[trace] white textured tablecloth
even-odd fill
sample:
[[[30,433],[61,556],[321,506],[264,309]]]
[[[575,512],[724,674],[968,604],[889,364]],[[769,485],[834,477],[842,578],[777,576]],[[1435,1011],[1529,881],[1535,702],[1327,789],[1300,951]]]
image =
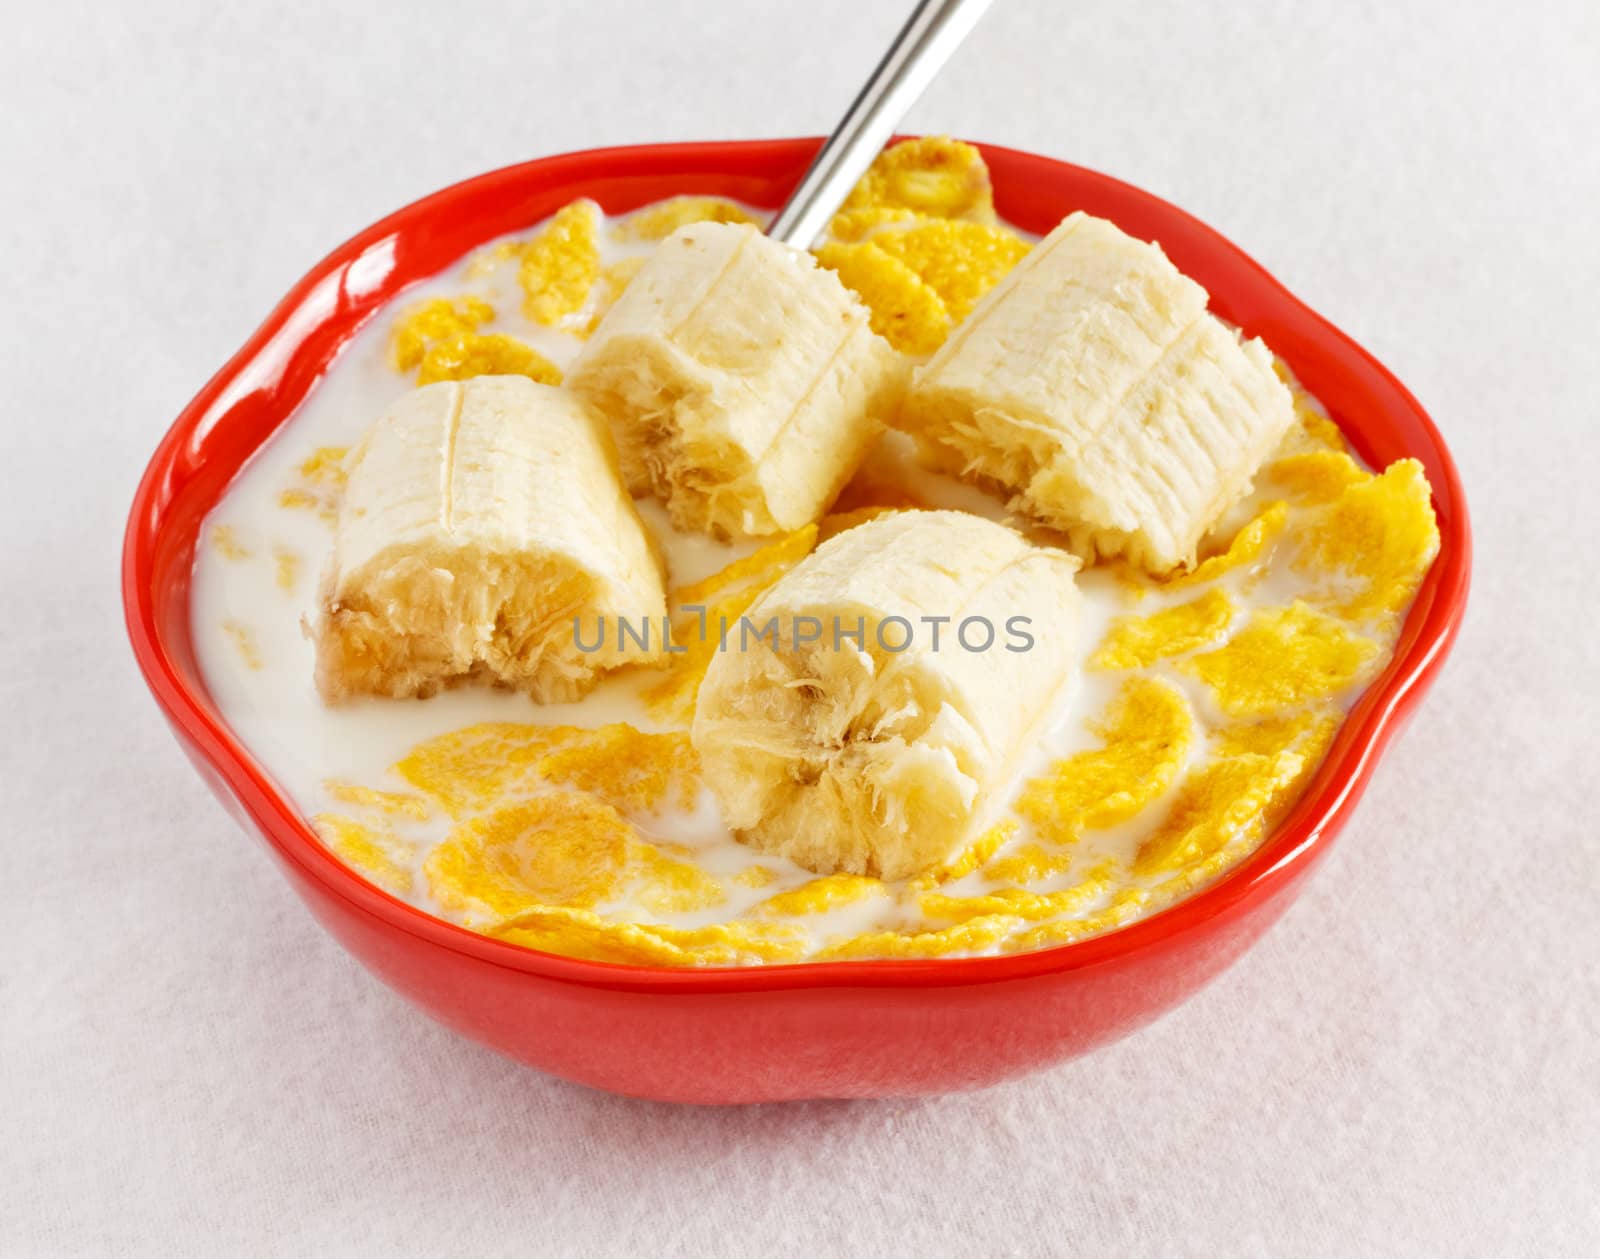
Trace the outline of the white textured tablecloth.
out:
[[[1218,226],[1394,369],[1432,411],[1458,455],[1478,533],[1474,601],[1455,657],[1300,903],[1231,973],[1155,1026],[1084,1061],[983,1093],[920,1101],[704,1110],[623,1101],[539,1076],[436,1027],[368,976],[315,925],[257,846],[241,837],[180,755],[137,676],[121,631],[115,566],[123,517],[141,465],[176,412],[310,263],[357,228],[438,185],[529,156],[626,141],[815,133],[830,127],[898,23],[903,5],[862,1],[443,5],[390,1],[357,5],[42,5],[7,13],[0,43],[0,389],[4,396],[0,649],[4,802],[0,882],[0,1255],[1033,1253],[1592,1255],[1600,1227],[1600,840],[1595,822],[1599,611],[1593,569],[1600,524],[1600,20],[1592,0],[1542,6],[1001,0],[907,123],[1066,157],[1143,185]]]

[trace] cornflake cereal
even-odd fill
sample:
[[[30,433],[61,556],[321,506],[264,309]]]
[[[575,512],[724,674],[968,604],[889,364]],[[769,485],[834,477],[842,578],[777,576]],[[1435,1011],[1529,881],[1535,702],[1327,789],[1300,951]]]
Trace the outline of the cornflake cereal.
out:
[[[347,863],[358,869],[379,886],[397,895],[406,895],[413,890],[413,877],[409,866],[415,854],[414,847],[401,841],[389,830],[340,815],[318,814],[311,819],[322,840]]]
[[[929,355],[945,341],[951,326],[949,313],[940,295],[907,264],[868,241],[859,243],[827,242],[815,252],[821,265],[837,273],[846,287],[854,291],[871,312],[871,328],[905,354]]]
[[[487,302],[475,297],[464,297],[457,300],[435,299],[416,304],[404,311],[396,323],[391,337],[391,354],[396,367],[406,372],[419,368],[428,350],[434,343],[473,332],[494,318],[495,312]]]
[[[875,233],[870,240],[872,245],[902,262],[939,295],[952,322],[960,322],[968,315],[981,297],[1029,251],[1028,243],[1010,231],[994,225],[953,220],[942,221]]]
[[[420,361],[417,379],[419,385],[445,380],[463,380],[482,375],[521,375],[543,384],[556,385],[561,383],[562,373],[553,363],[527,345],[507,335],[465,332],[453,334],[430,345]]]
[[[942,137],[907,141],[883,152],[829,225],[829,238],[815,251],[821,265],[835,271],[872,312],[872,328],[905,353],[922,356],[933,353],[982,297],[1029,249],[1027,241],[995,220],[987,167],[974,147]]]
[[[680,196],[651,204],[623,217],[613,230],[617,239],[624,241],[661,241],[681,227],[700,222],[731,223],[755,223],[755,218],[738,204],[721,198],[697,196]]]
[[[583,307],[600,272],[599,234],[600,212],[593,201],[579,200],[561,209],[544,229],[536,235],[521,249],[519,280],[525,295],[523,310],[528,319],[539,325],[554,326]]]
[[[235,619],[229,619],[223,623],[224,633],[232,640],[245,667],[252,671],[260,671],[264,665],[253,631],[245,624]]]
[[[1357,621],[1391,617],[1409,605],[1439,548],[1439,533],[1429,504],[1430,490],[1419,462],[1405,459],[1390,466],[1382,475],[1355,480],[1309,515],[1301,529],[1302,551],[1295,568],[1306,575],[1331,572],[1347,577],[1355,587],[1347,594],[1323,594],[1316,600],[1340,616]]]
[[[1166,657],[1178,655],[1215,642],[1226,633],[1236,615],[1236,607],[1225,589],[1215,588],[1194,599],[1145,616],[1122,617],[1115,622],[1100,648],[1090,660],[1091,667],[1102,669],[1136,669],[1149,666]]]
[[[278,495],[278,506],[289,510],[314,512],[323,522],[331,526],[336,519],[338,503],[347,480],[343,462],[349,449],[342,446],[323,446],[316,449],[299,465],[297,480]]]
[[[459,827],[430,853],[424,867],[432,895],[446,908],[456,911],[472,926],[498,925],[522,912],[548,905],[588,907],[614,895],[628,865],[634,831],[616,809],[577,793],[549,792],[492,811]]]
[[[1179,667],[1207,683],[1221,709],[1230,716],[1259,716],[1275,714],[1312,700],[1329,699],[1350,688],[1379,649],[1376,644],[1350,630],[1343,622],[1318,612],[1298,600],[1286,607],[1257,610],[1227,644],[1182,662]]]
[[[830,226],[830,238],[815,250],[819,263],[835,272],[872,312],[872,328],[903,352],[921,356],[933,353],[986,292],[1028,251],[1029,244],[1017,234],[991,222],[942,217],[935,201],[921,212],[904,206],[867,205],[840,213]]]
[[[672,651],[664,669],[618,678],[632,717],[588,725],[486,719],[416,741],[383,776],[323,781],[314,825],[330,851],[389,892],[500,941],[592,960],[647,966],[714,966],[1015,953],[1108,932],[1188,896],[1246,859],[1293,807],[1332,745],[1348,708],[1393,650],[1401,621],[1440,546],[1423,468],[1404,460],[1374,475],[1353,458],[1338,428],[1281,364],[1298,420],[1244,504],[1202,544],[1196,568],[1159,580],[1112,563],[1083,577],[1109,605],[1096,641],[1085,641],[1077,704],[984,824],[943,864],[900,883],[846,874],[819,876],[737,845],[704,790],[687,732],[700,685],[723,631],[823,539],[885,511],[940,505],[938,479],[914,466],[889,437],[874,447],[827,517],[808,527],[696,569],[669,596]],[[532,235],[485,248],[466,266],[462,289],[407,306],[386,332],[392,369],[421,382],[509,372],[559,382],[562,337],[575,343],[602,319],[653,243],[686,223],[751,221],[748,210],[721,198],[686,195],[641,208],[607,226],[592,201],[572,202]],[[880,156],[831,225],[817,256],[870,306],[874,327],[909,354],[930,354],[1030,247],[995,218],[988,173],[976,148],[942,137],[901,143]],[[345,448],[326,445],[304,457],[280,504],[331,517],[343,485]],[[243,572],[251,553],[225,525],[209,531],[210,550]],[[247,671],[264,666],[249,627],[233,619],[223,629]],[[276,583],[294,592],[300,572],[295,553],[275,547]]]
[[[275,581],[279,589],[287,593],[293,593],[298,583],[300,568],[300,557],[297,552],[281,545],[274,547],[273,554]]]
[[[1128,682],[1105,714],[1089,722],[1089,729],[1103,740],[1103,747],[1060,760],[1050,771],[1026,783],[1018,799],[1017,809],[1041,837],[1056,843],[1073,843],[1085,830],[1108,827],[1132,818],[1165,793],[1185,763],[1196,732],[1188,703],[1175,687],[1163,681],[1138,677]]]
[[[235,561],[250,559],[252,552],[239,540],[236,529],[225,525],[216,525],[210,531],[210,540],[213,547],[224,559]]]
[[[967,220],[984,224],[996,223],[992,187],[987,166],[976,147],[947,137],[925,137],[907,140],[888,148],[877,158],[842,206],[842,212],[889,209],[926,217]]]

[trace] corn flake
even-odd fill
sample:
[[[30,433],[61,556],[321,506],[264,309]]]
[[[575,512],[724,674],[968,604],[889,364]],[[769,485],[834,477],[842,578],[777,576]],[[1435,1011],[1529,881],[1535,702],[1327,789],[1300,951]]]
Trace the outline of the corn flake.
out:
[[[726,890],[721,882],[690,861],[671,855],[655,845],[639,843],[630,851],[630,869],[640,884],[633,891],[633,898],[649,912],[660,914],[696,912],[715,907],[727,900]]]
[[[546,727],[516,723],[480,723],[442,735],[417,745],[393,767],[393,771],[455,819],[486,807],[537,779],[536,765],[543,756],[571,735],[573,727]]]
[[[414,847],[400,840],[385,828],[372,826],[352,818],[320,812],[312,817],[313,825],[324,844],[344,861],[390,892],[403,896],[411,891],[413,879],[409,864],[415,853]]]
[[[1280,713],[1304,703],[1333,698],[1357,682],[1378,650],[1377,644],[1352,632],[1341,622],[1297,601],[1287,607],[1257,610],[1224,647],[1181,660],[1176,667],[1195,676],[1211,688],[1222,711],[1232,717],[1266,716]]]
[[[472,296],[454,300],[439,298],[415,304],[402,313],[391,336],[391,357],[399,371],[408,372],[420,366],[429,347],[435,342],[463,334],[470,334],[495,317],[494,308],[488,303]]]
[[[1150,893],[1141,888],[1124,888],[1115,894],[1106,906],[1093,912],[1066,919],[1049,922],[1031,929],[1014,933],[1001,943],[1001,953],[1014,954],[1065,944],[1115,929],[1142,915],[1151,899]]]
[[[426,801],[420,797],[407,793],[389,792],[342,780],[324,780],[323,789],[332,799],[383,815],[402,817],[417,821],[426,821],[431,817],[431,811]]]
[[[1294,564],[1298,571],[1341,573],[1362,583],[1359,592],[1347,596],[1342,593],[1318,600],[1339,615],[1356,620],[1391,617],[1410,603],[1438,552],[1441,541],[1431,503],[1431,490],[1419,462],[1406,458],[1393,464],[1380,475],[1352,483],[1308,519],[1301,535],[1301,552]]]
[[[925,221],[925,216],[907,208],[896,206],[864,206],[849,210],[840,210],[829,223],[828,235],[835,240],[847,242],[859,241],[880,227],[893,223],[907,223]]]
[[[346,463],[350,447],[342,446],[322,446],[317,448],[299,464],[298,471],[301,480],[308,484],[342,490],[346,485],[348,474]]]
[[[737,203],[721,198],[706,196],[679,196],[653,203],[627,215],[616,224],[613,233],[618,240],[630,242],[663,240],[681,227],[700,222],[731,224],[758,224],[758,220]]]
[[[673,589],[669,595],[669,605],[680,608],[689,605],[697,605],[713,595],[750,583],[763,590],[811,551],[816,543],[818,530],[816,525],[807,525],[763,545],[749,555],[734,561],[699,581]]]
[[[996,858],[983,867],[984,876],[997,883],[1021,886],[1066,873],[1072,866],[1074,859],[1071,850],[1058,847],[1047,848],[1039,843],[1024,843],[1004,856]]]
[[[1007,229],[982,223],[951,220],[941,220],[900,230],[879,232],[872,237],[870,244],[904,263],[939,295],[953,324],[964,320],[979,300],[1029,251],[1029,243]]]
[[[540,907],[528,910],[513,921],[490,929],[489,934],[522,946],[589,960],[636,965],[687,966],[729,965],[794,960],[803,953],[806,942],[803,932],[787,924],[738,922],[688,929],[652,924],[633,924],[606,920],[588,910],[559,907]]]
[[[297,484],[283,490],[278,497],[279,506],[292,510],[307,510],[316,512],[321,519],[330,524],[336,519],[339,501],[347,481],[349,448],[342,446],[324,446],[317,448],[300,463],[297,472]]]
[[[1337,499],[1350,486],[1369,480],[1371,476],[1343,451],[1315,450],[1284,455],[1267,464],[1262,473],[1262,481],[1282,491],[1298,505],[1320,505]]]
[[[1214,589],[1193,600],[1144,616],[1117,618],[1090,662],[1092,669],[1121,670],[1145,668],[1165,658],[1182,654],[1213,643],[1225,635],[1236,614],[1235,604],[1224,589]]]
[[[519,375],[545,385],[560,385],[563,373],[556,365],[528,345],[508,335],[465,333],[454,334],[431,345],[421,359],[417,381],[421,385],[447,380],[460,381],[484,375]]]
[[[275,583],[282,591],[292,593],[298,583],[300,564],[300,558],[297,553],[285,547],[278,546],[273,549]]]
[[[534,323],[551,327],[583,307],[600,273],[599,237],[600,211],[594,201],[578,199],[557,212],[548,224],[522,247],[518,278],[525,296],[523,311]]]
[[[396,323],[394,332],[389,340],[389,354],[399,371],[410,371],[420,365],[428,347],[438,341],[465,333],[473,333],[494,318],[494,307],[479,298],[434,298],[405,310]]]
[[[210,531],[210,540],[212,546],[222,558],[231,561],[240,561],[250,558],[252,553],[239,539],[235,529],[228,525],[215,525]]]
[[[957,854],[944,863],[924,872],[912,881],[912,888],[927,889],[964,877],[988,863],[998,850],[1016,834],[1019,825],[1014,819],[1004,819],[981,832]]]
[[[820,914],[867,899],[888,896],[889,889],[881,879],[849,874],[832,874],[811,880],[797,887],[770,897],[759,905],[756,912],[772,916],[791,916]]]
[[[423,867],[432,895],[442,906],[463,916],[470,924],[499,923],[525,912],[547,906],[589,907],[614,894],[624,876],[635,831],[613,807],[574,792],[550,792],[502,807],[458,827],[429,853]]]
[[[1146,876],[1173,872],[1222,856],[1234,841],[1252,839],[1263,830],[1270,812],[1300,779],[1306,756],[1292,745],[1272,755],[1242,754],[1214,760],[1191,773],[1180,785],[1168,814],[1141,846],[1133,864],[1136,873]],[[1221,870],[1214,867],[1205,869],[1206,878]]]
[[[757,864],[745,868],[733,876],[733,881],[744,887],[759,889],[769,886],[778,879],[778,873],[770,867]]]
[[[583,790],[622,810],[648,813],[669,800],[684,807],[692,805],[699,789],[698,762],[686,732],[645,733],[626,723],[617,723],[575,733],[534,762],[534,769],[541,779]]]
[[[997,914],[970,917],[942,929],[868,932],[833,940],[816,955],[818,960],[937,957],[958,953],[980,953],[992,948],[1027,921],[1012,914]]]
[[[1311,749],[1316,760],[1320,761],[1341,720],[1337,710],[1325,707],[1312,709],[1292,716],[1231,723],[1220,730],[1214,740],[1214,750],[1221,756],[1255,755],[1272,756],[1290,748]]]
[[[649,734],[623,722],[596,728],[528,725],[517,723],[481,723],[421,743],[393,767],[396,773],[453,817],[460,818],[512,795],[552,784],[575,788],[608,805],[633,812],[648,812],[671,799],[689,803],[698,791],[697,765],[686,733]]]
[[[940,296],[906,264],[869,241],[858,243],[827,242],[815,251],[820,265],[835,272],[846,287],[852,290],[869,309],[871,328],[902,352],[917,355],[929,355],[943,343],[951,327],[950,317]]]
[[[1041,893],[1021,888],[1001,888],[987,895],[953,896],[937,892],[923,892],[918,899],[919,909],[931,919],[964,921],[974,918],[1012,917],[1030,922],[1083,913],[1110,894],[1115,886],[1117,875],[1114,863],[1108,860],[1099,863],[1075,886],[1060,891]]]
[[[882,207],[901,209],[936,218],[963,219],[990,225],[996,221],[991,180],[982,155],[974,146],[946,137],[925,137],[903,141],[880,153],[841,207],[845,212]]]
[[[252,671],[259,671],[264,663],[253,632],[246,624],[234,619],[228,619],[223,622],[222,627],[225,633],[234,644],[246,668]]]
[[[1090,726],[1104,741],[1103,748],[1076,753],[1055,763],[1048,772],[1025,783],[1017,803],[1018,812],[1033,823],[1041,838],[1058,844],[1073,842],[1083,830],[1110,826],[1134,816],[1168,789],[1183,767],[1195,737],[1194,723],[1186,700],[1172,685],[1149,678],[1133,677],[1124,686],[1103,717]]]
[[[1240,570],[1268,559],[1285,531],[1288,518],[1288,509],[1286,503],[1274,501],[1268,504],[1254,517],[1237,531],[1224,549],[1205,558],[1191,571],[1168,579],[1161,583],[1164,589],[1179,589],[1212,581],[1229,572]]]

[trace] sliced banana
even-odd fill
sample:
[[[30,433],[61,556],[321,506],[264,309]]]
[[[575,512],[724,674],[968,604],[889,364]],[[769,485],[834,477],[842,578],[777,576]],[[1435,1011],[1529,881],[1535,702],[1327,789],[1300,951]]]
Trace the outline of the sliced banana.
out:
[[[843,872],[902,878],[947,859],[974,826],[1070,673],[1079,599],[1073,577],[1079,562],[1064,551],[1032,546],[1006,527],[957,511],[906,511],[883,516],[834,537],[777,582],[728,633],[700,689],[691,739],[727,823],[745,843],[823,873]]]
[[[869,329],[869,313],[830,272],[820,269],[811,257],[770,240],[752,226],[697,223],[677,230],[659,246],[606,315],[567,378],[567,384],[608,419],[616,436],[628,485],[635,494],[652,493],[663,501],[677,527],[729,537],[773,534],[805,526],[825,511],[900,398],[906,370],[900,355]]]
[[[320,615],[314,628],[319,689],[330,702],[358,694],[422,697],[463,679],[482,678],[525,691],[537,702],[568,701],[584,693],[603,669],[660,661],[665,603],[661,563],[622,484],[610,439],[600,421],[566,392],[514,376],[488,376],[424,386],[406,395],[375,423],[356,448],[337,522],[334,555],[323,580]],[[644,646],[640,629],[655,630]]]
[[[1013,508],[1066,535],[1070,546],[1086,559],[1120,555],[1159,574],[1194,562],[1199,538],[1250,489],[1252,475],[1286,432],[1293,418],[1292,396],[1273,371],[1271,354],[1258,339],[1245,342],[1206,311],[1207,292],[1172,266],[1158,246],[1137,241],[1106,221],[1077,212],[1064,220],[993,289],[911,382],[899,423],[917,437],[924,456],[942,469],[999,487],[1011,495]]]

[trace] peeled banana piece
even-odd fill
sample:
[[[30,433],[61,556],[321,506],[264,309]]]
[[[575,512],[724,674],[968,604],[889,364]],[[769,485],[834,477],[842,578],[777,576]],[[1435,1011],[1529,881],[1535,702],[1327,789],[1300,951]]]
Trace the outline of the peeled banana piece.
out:
[[[406,395],[373,425],[356,448],[337,522],[334,555],[323,579],[315,637],[318,687],[329,702],[355,695],[425,696],[461,680],[484,679],[525,691],[537,702],[570,701],[589,689],[600,672],[624,663],[656,663],[664,643],[623,640],[619,620],[662,626],[665,609],[662,566],[620,477],[611,440],[598,419],[567,393],[515,375],[430,384]]]
[[[1033,546],[1004,526],[959,511],[909,511],[890,513],[836,535],[779,580],[745,615],[752,633],[730,630],[700,689],[690,738],[727,823],[743,842],[815,870],[903,878],[942,861],[958,848],[1010,775],[1019,754],[1070,675],[1079,599],[1073,578],[1079,562],[1064,551]]]
[[[627,483],[634,494],[651,493],[663,501],[675,526],[727,538],[773,534],[805,526],[826,509],[898,402],[907,372],[900,355],[869,329],[869,311],[810,256],[776,243],[749,225],[698,223],[679,229],[659,245],[604,318],[566,378],[568,386],[607,418],[616,436]]]
[[[1086,559],[1120,556],[1157,574],[1194,563],[1199,539],[1250,487],[1253,474],[1288,429],[1293,417],[1292,396],[1273,371],[1272,355],[1260,341],[1242,339],[1206,311],[1207,292],[1177,270],[1158,247],[1129,237],[1110,223],[1079,212],[1062,221],[982,301],[912,381],[899,420],[933,465],[1009,492],[1012,508],[1065,535],[1071,548]]]

